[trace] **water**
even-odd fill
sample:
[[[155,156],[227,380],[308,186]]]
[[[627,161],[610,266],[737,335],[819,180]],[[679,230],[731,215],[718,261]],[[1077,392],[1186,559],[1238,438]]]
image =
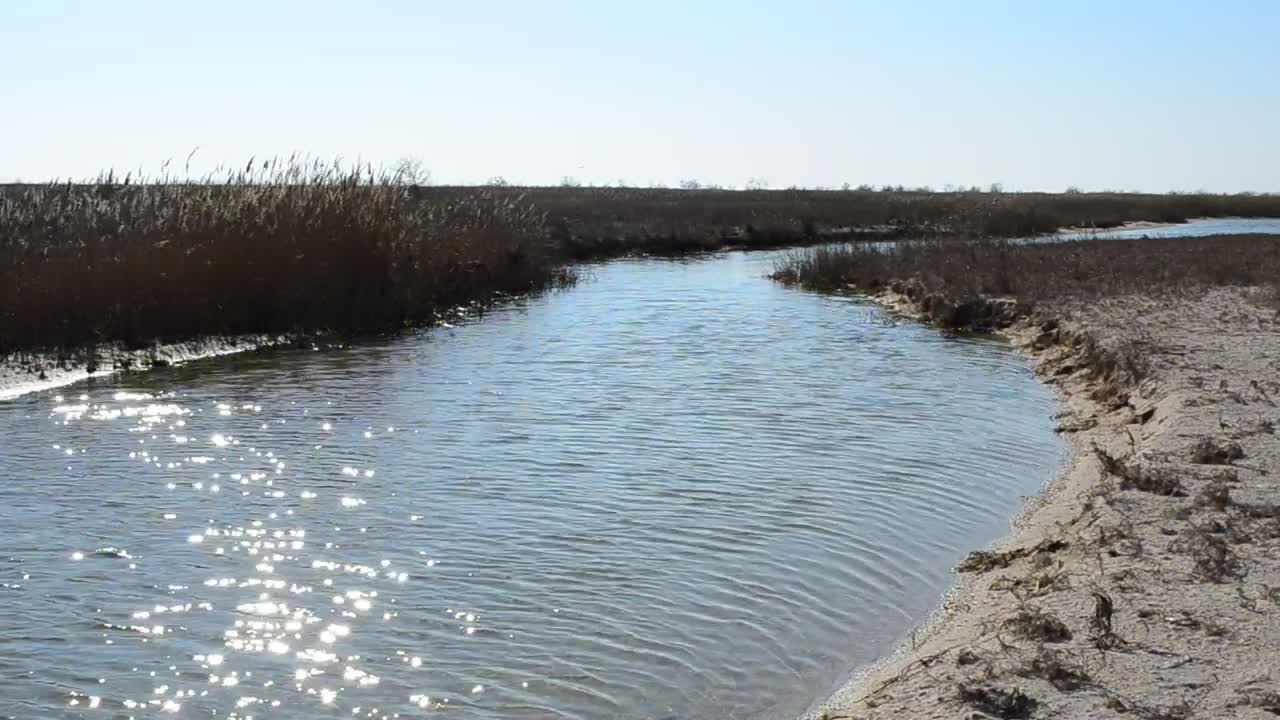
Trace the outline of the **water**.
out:
[[[770,718],[796,716],[845,680],[853,669],[886,653],[939,602],[955,560],[1006,532],[1011,514],[1050,478],[1062,449],[1052,430],[1053,401],[1022,360],[998,343],[950,338],[912,323],[895,323],[862,302],[787,290],[763,278],[774,256],[729,254],[687,263],[629,260],[594,267],[595,279],[577,289],[510,306],[473,324],[346,350],[235,357],[27,396],[0,405],[0,717],[366,718],[440,716],[454,718]]]
[[[1232,234],[1280,234],[1280,218],[1214,218],[1192,221],[1180,224],[1060,234],[1059,237],[1067,239],[1087,239],[1093,237],[1108,239],[1132,239],[1145,237],[1158,238],[1169,238]]]

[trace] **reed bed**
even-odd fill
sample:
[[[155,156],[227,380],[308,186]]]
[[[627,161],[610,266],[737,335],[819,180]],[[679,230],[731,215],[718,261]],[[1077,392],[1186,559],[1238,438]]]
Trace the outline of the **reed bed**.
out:
[[[861,238],[934,237],[1021,237],[1054,232],[1065,227],[1108,228],[1135,221],[1177,223],[1199,217],[1280,217],[1280,194],[1152,194],[1109,192],[1023,193],[968,191],[942,192],[898,188],[834,190],[749,190],[580,187],[530,188],[494,187],[493,191],[509,197],[522,195],[547,212],[554,237],[570,256],[583,259],[632,253],[677,254],[725,248],[768,248]],[[466,196],[473,188],[424,188],[427,197]]]
[[[774,278],[820,291],[874,291],[896,283],[912,282],[923,293],[942,293],[958,303],[977,297],[1011,297],[1026,305],[1072,298],[1084,300],[1135,293],[1154,294],[1188,292],[1210,287],[1229,285],[1262,287],[1274,293],[1280,285],[1280,237],[1272,235],[1238,235],[1184,238],[1115,240],[1103,239],[1028,243],[1003,240],[940,241],[930,240],[889,243],[857,243],[792,252],[779,263]]]
[[[481,190],[431,201],[421,198],[411,177],[399,172],[297,160],[250,162],[244,169],[198,181],[102,176],[92,183],[9,187],[0,193],[0,354],[37,349],[74,348],[115,341],[131,346],[206,335],[290,332],[376,333],[429,323],[449,307],[571,284],[575,278],[549,240],[544,214],[518,194],[496,194]]]
[[[1070,227],[1110,227],[1129,221],[1175,222],[1201,216],[1280,216],[1280,195],[940,192],[921,190],[759,190],[598,188],[422,187],[410,173],[291,159],[256,162],[214,179],[136,178],[106,174],[89,183],[0,186],[0,355],[29,350],[84,347],[113,341],[132,346],[199,336],[289,332],[377,333],[430,323],[446,308],[571,284],[575,275],[566,262],[633,253],[679,255],[732,247],[752,249],[859,240],[843,250],[823,250],[794,258],[786,273],[818,288],[912,273],[931,274],[951,288],[966,282],[986,292],[1042,291],[1051,275],[1056,288],[1107,277],[1113,283],[1181,272],[1236,272],[1216,250],[1192,261],[1184,241],[1144,241],[1142,272],[1137,259],[1115,257],[1135,246],[1118,241],[1029,247],[997,243],[956,245],[913,242],[883,255],[861,240],[1019,237]],[[1191,265],[1180,270],[1154,256],[1165,247]],[[1239,241],[1214,239],[1223,248]]]

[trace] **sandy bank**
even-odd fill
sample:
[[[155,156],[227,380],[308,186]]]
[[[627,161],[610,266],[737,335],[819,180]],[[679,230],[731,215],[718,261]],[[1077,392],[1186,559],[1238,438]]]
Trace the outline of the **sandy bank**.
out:
[[[1057,323],[1019,321],[1005,334],[1033,359],[1038,374],[1060,392],[1060,431],[1068,434],[1077,452],[1044,494],[1030,500],[1006,540],[965,560],[941,611],[899,653],[867,671],[834,696],[816,716],[834,718],[1273,718],[1280,713],[1280,490],[1274,474],[1280,463],[1280,407],[1280,312],[1261,292],[1240,288],[1219,288],[1202,295],[1154,298],[1136,295],[1053,309]],[[916,309],[901,296],[882,296],[880,300],[909,312]]]
[[[118,345],[101,346],[92,352],[83,350],[59,356],[47,353],[16,355],[0,359],[0,402],[29,393],[67,385],[92,377],[102,377],[121,372],[133,372],[237,353],[275,347],[294,346],[299,339],[286,335],[245,335],[232,337],[212,337],[139,349],[126,349]]]
[[[1112,227],[1078,226],[1071,226],[1060,228],[1057,232],[1061,234],[1097,233],[1101,234],[1126,231],[1148,229],[1171,227],[1208,218],[1197,217],[1191,218],[1181,223],[1149,221],[1128,221]]]

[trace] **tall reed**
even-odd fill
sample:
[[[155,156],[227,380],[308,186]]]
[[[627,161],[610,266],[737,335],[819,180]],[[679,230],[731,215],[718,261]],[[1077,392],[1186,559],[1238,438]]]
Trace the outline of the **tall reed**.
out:
[[[430,322],[442,309],[507,293],[524,293],[573,282],[547,235],[544,215],[518,195],[497,195],[481,190],[432,201],[421,199],[410,176],[400,172],[296,159],[251,161],[241,170],[199,180],[120,177],[109,173],[88,184],[59,183],[11,188],[0,194],[0,353],[116,341],[133,344],[203,335],[293,331],[377,332]]]
[[[1030,243],[1001,240],[930,240],[889,243],[861,243],[792,251],[776,265],[775,279],[821,291],[874,290],[897,281],[916,281],[925,293],[941,293],[959,302],[982,296],[1008,296],[1030,303],[1072,298],[1087,300],[1132,293],[1161,294],[1230,285],[1280,289],[1280,235],[1227,235],[1178,238],[1099,239]]]

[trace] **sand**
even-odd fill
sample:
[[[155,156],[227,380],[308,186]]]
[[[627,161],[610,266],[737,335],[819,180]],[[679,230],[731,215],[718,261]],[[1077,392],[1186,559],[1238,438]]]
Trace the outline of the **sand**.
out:
[[[1091,233],[1107,233],[1137,230],[1162,228],[1176,226],[1184,223],[1148,221],[1128,221],[1115,226],[1102,228],[1091,226],[1069,226],[1060,228],[1057,233],[1064,234]],[[1197,218],[1189,218],[1186,222],[1192,222],[1209,218]]]
[[[0,402],[29,393],[64,386],[93,377],[102,377],[121,372],[135,372],[237,353],[274,347],[296,345],[299,340],[295,336],[258,334],[227,337],[211,337],[170,344],[159,344],[141,349],[127,349],[117,345],[99,346],[92,359],[84,350],[60,357],[46,352],[0,359]]]
[[[1074,456],[1042,496],[1031,499],[1009,535],[983,555],[971,555],[973,571],[960,572],[940,611],[898,653],[859,675],[814,715],[832,718],[946,718],[1031,717],[1061,720],[1104,718],[1275,718],[1280,712],[1280,481],[1280,440],[1275,433],[1280,417],[1280,314],[1263,293],[1243,288],[1217,288],[1204,294],[1156,298],[1133,296],[1053,308],[1059,326],[1046,333],[1045,316],[1018,323],[1006,333],[1060,395],[1059,427],[1074,444]],[[1136,384],[1106,362],[1118,358],[1145,377]],[[1107,470],[1095,447],[1119,463]],[[903,308],[901,297],[881,299]]]

